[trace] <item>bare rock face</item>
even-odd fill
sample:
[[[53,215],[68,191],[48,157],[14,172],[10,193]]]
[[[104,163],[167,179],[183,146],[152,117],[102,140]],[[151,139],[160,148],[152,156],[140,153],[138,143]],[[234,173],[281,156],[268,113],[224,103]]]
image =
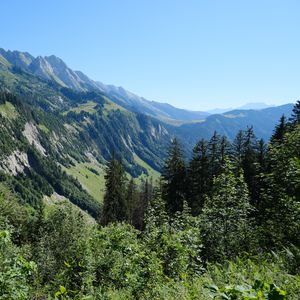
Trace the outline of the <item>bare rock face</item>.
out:
[[[0,168],[5,172],[9,174],[16,175],[23,173],[26,168],[30,168],[30,164],[29,163],[27,154],[18,150],[16,150],[10,155],[5,159],[2,161],[1,166]]]
[[[22,132],[23,134],[27,139],[29,143],[34,145],[39,152],[44,156],[46,156],[46,151],[40,143],[38,136],[38,131],[35,125],[31,123],[26,123],[25,126],[24,131]]]

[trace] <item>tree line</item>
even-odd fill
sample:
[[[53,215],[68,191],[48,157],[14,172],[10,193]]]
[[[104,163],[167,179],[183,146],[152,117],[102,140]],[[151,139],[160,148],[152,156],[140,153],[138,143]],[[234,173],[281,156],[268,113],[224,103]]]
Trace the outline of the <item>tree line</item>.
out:
[[[171,218],[184,211],[184,207],[188,208],[191,215],[201,220],[203,236],[206,246],[207,258],[219,260],[235,256],[242,252],[257,251],[257,249],[276,249],[288,244],[300,245],[299,227],[300,223],[299,213],[300,191],[299,160],[300,154],[299,137],[300,104],[298,100],[293,110],[292,116],[288,119],[282,116],[268,144],[261,139],[256,138],[253,127],[249,127],[244,131],[240,130],[232,142],[215,132],[210,140],[201,139],[194,147],[191,159],[187,161],[184,156],[184,152],[180,143],[176,138],[172,140],[159,182],[154,183],[146,179],[139,189],[133,179],[128,180],[121,160],[113,156],[107,165],[106,178],[106,190],[101,219],[101,224],[106,225],[112,222],[127,222],[140,230],[145,229],[147,213],[155,201],[162,201],[160,207]]]

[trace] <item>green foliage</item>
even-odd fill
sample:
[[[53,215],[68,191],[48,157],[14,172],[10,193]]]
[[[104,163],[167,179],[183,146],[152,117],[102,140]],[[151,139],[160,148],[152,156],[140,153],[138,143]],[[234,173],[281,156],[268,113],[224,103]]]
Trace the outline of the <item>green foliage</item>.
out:
[[[215,178],[211,195],[206,200],[201,218],[202,222],[204,242],[207,250],[206,256],[211,260],[222,260],[222,258],[233,258],[243,251],[247,250],[249,246],[249,232],[251,232],[248,215],[249,216],[250,209],[248,190],[243,178],[242,173],[238,178],[234,175],[232,166],[227,159],[223,167],[223,171],[219,176]]]
[[[11,238],[10,232],[6,230],[0,230],[0,299],[13,299],[11,300],[27,299],[30,297],[31,285],[31,278],[36,270],[36,266],[34,262],[28,261],[23,258],[20,254],[20,250],[12,243]]]

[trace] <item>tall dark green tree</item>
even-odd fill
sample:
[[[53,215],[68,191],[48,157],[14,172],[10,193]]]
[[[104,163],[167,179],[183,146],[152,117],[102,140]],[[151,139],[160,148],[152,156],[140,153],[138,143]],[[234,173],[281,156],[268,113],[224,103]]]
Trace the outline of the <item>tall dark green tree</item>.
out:
[[[126,191],[126,219],[130,224],[134,224],[134,213],[139,203],[139,192],[138,192],[136,184],[133,178],[131,178],[127,186]]]
[[[108,162],[106,167],[105,182],[106,191],[105,191],[103,207],[101,222],[104,226],[112,222],[122,221],[126,220],[126,176],[123,165],[122,161],[116,159],[113,153],[112,159]]]
[[[284,136],[285,134],[288,130],[288,126],[287,121],[285,115],[281,115],[283,116],[281,117],[278,125],[276,125],[274,132],[270,140],[272,144],[273,143],[283,143]]]
[[[257,200],[255,197],[257,188],[256,183],[256,179],[257,171],[256,167],[257,159],[257,140],[253,130],[253,127],[249,127],[246,131],[245,134],[243,146],[242,165],[244,173],[245,180],[248,186],[252,202],[254,205]]]
[[[163,184],[162,189],[162,193],[163,199],[166,203],[166,208],[168,212],[172,215],[178,211],[182,211],[183,207],[183,202],[185,198],[186,194],[186,170],[182,147],[175,137],[171,143],[168,153],[168,157],[163,168],[162,173]]]
[[[210,176],[212,179],[214,175],[215,176],[219,174],[221,166],[220,157],[221,157],[220,153],[220,149],[221,139],[220,135],[215,131],[208,144],[209,155],[210,165]]]
[[[241,130],[239,130],[233,142],[232,147],[232,158],[235,164],[237,173],[239,173],[242,168],[243,157],[244,147],[244,132]]]
[[[132,223],[134,227],[140,230],[143,230],[145,226],[145,215],[148,207],[153,197],[153,188],[152,179],[150,179],[150,181],[147,177],[146,179],[142,181],[139,193],[133,213],[133,218]]]
[[[208,144],[203,138],[196,145],[193,150],[193,155],[191,160],[189,164],[188,173],[188,179],[187,181],[189,186],[188,191],[188,203],[192,211],[193,215],[198,215],[201,211],[203,207],[205,195],[210,189],[210,174],[209,169]]]
[[[298,100],[294,106],[290,120],[292,123],[293,124],[300,124],[300,100]]]

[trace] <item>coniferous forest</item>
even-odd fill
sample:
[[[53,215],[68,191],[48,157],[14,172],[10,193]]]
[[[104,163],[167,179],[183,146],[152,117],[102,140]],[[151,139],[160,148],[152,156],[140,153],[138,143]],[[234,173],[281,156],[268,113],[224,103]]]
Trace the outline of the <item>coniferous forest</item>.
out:
[[[215,132],[209,140],[201,139],[194,147],[191,155],[187,155],[179,140],[173,138],[158,181],[148,177],[139,183],[129,175],[124,165],[124,159],[120,152],[113,153],[106,164],[104,201],[102,207],[90,209],[92,218],[67,201],[61,201],[47,208],[23,200],[32,183],[24,178],[9,182],[1,172],[0,199],[0,299],[233,299],[267,299],[271,300],[300,299],[300,103],[298,100],[289,119],[282,115],[275,128],[269,143],[257,138],[252,127],[238,133],[232,142]],[[70,181],[65,173],[58,171],[56,175],[49,174],[34,148],[30,152],[40,163],[38,167],[66,194],[71,195],[75,191],[74,202],[84,198],[86,204],[90,200],[74,179]],[[51,187],[43,181],[38,174],[31,174],[43,189],[43,194],[52,194]],[[82,208],[87,211],[93,204]],[[58,182],[66,182],[67,187]]]

